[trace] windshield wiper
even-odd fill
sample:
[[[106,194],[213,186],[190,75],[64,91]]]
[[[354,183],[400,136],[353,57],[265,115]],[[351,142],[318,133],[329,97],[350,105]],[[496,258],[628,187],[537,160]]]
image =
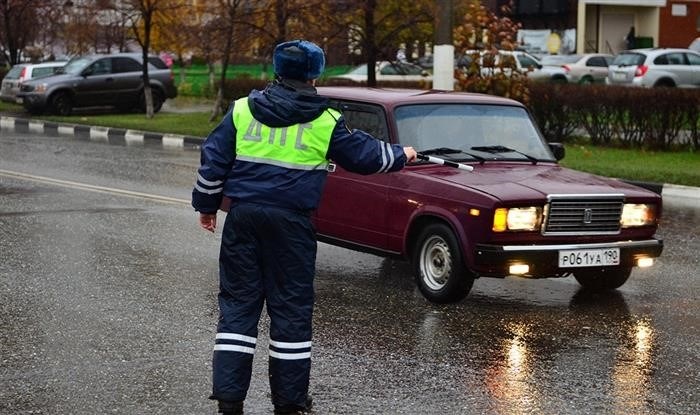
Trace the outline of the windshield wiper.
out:
[[[460,154],[465,154],[470,157],[482,163],[485,161],[485,158],[465,151],[460,149],[444,147],[435,148],[421,151],[418,152],[424,155],[443,155]]]
[[[535,165],[540,160],[535,157],[514,149],[500,145],[495,145],[493,146],[479,146],[471,147],[472,150],[480,151],[493,154],[513,152],[521,155],[525,157],[529,160]]]

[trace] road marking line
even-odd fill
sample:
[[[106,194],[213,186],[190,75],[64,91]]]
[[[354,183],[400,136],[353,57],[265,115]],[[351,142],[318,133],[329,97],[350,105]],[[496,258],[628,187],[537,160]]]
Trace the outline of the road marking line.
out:
[[[43,176],[39,176],[18,172],[11,171],[0,169],[0,176],[29,180],[43,183],[52,184],[69,188],[97,192],[115,194],[132,197],[158,201],[168,203],[190,205],[190,200],[169,197],[115,188],[93,185],[65,180],[55,179]]]

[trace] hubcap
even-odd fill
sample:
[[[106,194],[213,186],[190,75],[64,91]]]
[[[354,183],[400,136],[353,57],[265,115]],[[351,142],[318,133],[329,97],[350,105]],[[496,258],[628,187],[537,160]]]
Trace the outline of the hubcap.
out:
[[[449,246],[445,240],[439,236],[432,236],[426,240],[422,246],[420,258],[420,268],[422,279],[429,288],[433,290],[438,290],[442,289],[449,279],[452,272],[452,258]]]

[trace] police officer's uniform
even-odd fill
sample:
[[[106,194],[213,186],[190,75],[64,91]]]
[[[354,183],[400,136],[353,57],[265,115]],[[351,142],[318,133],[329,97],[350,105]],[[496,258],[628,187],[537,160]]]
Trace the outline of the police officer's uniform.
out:
[[[318,78],[323,69],[323,52],[314,44],[305,40],[282,43],[275,49],[274,66],[279,78],[262,91],[252,91],[249,96],[237,100],[218,126],[211,132],[204,143],[192,203],[196,210],[203,213],[216,213],[224,194],[233,200],[223,228],[220,259],[219,321],[213,357],[213,398],[225,403],[243,402],[250,383],[253,355],[258,338],[257,326],[264,302],[271,320],[269,338],[269,372],[273,403],[278,411],[307,409],[312,338],[313,280],[315,271],[316,237],[309,215],[318,205],[330,160],[351,171],[363,174],[397,171],[404,166],[406,159],[402,146],[386,144],[361,131],[348,131],[340,113],[328,108],[327,99],[319,96],[311,85],[302,81]]]

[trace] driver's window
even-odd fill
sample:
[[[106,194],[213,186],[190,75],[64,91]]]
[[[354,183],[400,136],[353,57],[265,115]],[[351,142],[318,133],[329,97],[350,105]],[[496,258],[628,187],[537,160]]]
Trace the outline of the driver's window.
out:
[[[105,58],[107,59],[101,59],[95,62],[89,66],[88,71],[89,75],[102,75],[111,73],[111,59]]]

